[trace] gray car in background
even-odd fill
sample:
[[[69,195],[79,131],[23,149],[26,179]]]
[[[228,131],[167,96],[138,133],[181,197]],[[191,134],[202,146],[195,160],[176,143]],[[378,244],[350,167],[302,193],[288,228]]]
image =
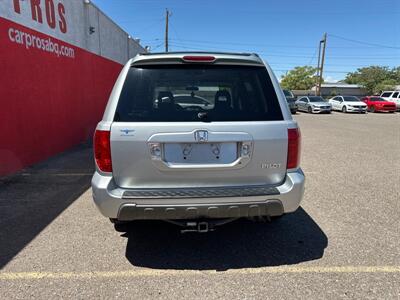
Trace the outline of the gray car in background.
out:
[[[296,102],[298,106],[298,110],[300,111],[304,111],[310,113],[331,113],[332,108],[331,104],[323,99],[322,97],[318,96],[303,96],[305,97],[300,97]]]
[[[283,90],[285,96],[290,110],[292,114],[295,114],[297,112],[298,108],[297,104],[296,103],[296,98],[292,92],[293,91],[287,90]]]
[[[117,226],[131,220],[165,220],[185,227],[185,231],[205,232],[220,224],[243,217],[260,219],[280,216],[295,211],[299,206],[303,195],[305,178],[300,166],[300,133],[297,123],[293,120],[277,80],[270,67],[254,54],[200,53],[177,53],[142,54],[128,61],[119,76],[112,92],[102,120],[97,126],[94,138],[94,149],[96,168],[92,181],[93,198],[101,213],[112,220]]]

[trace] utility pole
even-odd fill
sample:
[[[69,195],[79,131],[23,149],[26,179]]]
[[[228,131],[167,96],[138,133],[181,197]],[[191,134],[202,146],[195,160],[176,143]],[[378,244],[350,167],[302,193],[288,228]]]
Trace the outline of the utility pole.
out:
[[[320,65],[321,49],[321,41],[319,42],[318,53],[318,58],[317,71],[315,83],[315,96],[318,96],[319,94],[319,79]]]
[[[326,44],[327,40],[327,34],[325,33],[323,38],[320,43],[323,43],[322,56],[320,70],[319,75],[319,79],[318,92],[320,96],[321,94],[321,88],[323,76],[323,71],[325,59]]]
[[[169,16],[171,16],[171,15],[168,9],[166,9],[166,20],[165,37],[165,52],[168,52],[169,48],[168,41],[169,25]]]

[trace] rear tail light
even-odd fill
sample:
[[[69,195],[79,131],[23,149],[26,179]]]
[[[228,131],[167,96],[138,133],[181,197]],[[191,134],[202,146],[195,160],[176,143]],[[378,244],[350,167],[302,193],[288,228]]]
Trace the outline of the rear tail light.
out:
[[[213,62],[217,59],[213,56],[183,56],[183,61],[188,62]]]
[[[110,131],[97,130],[95,131],[94,140],[94,154],[96,163],[99,169],[100,170],[104,172],[112,172],[111,150],[110,145]]]
[[[300,163],[301,141],[301,136],[300,131],[297,127],[292,129],[288,129],[288,150],[287,165],[287,169],[293,169],[298,167]]]

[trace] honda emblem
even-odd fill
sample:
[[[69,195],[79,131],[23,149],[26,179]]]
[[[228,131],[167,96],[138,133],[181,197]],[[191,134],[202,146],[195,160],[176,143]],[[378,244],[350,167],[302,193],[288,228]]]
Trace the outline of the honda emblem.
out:
[[[196,141],[199,142],[207,142],[208,140],[208,131],[204,130],[197,130],[199,131],[195,131],[194,136]]]

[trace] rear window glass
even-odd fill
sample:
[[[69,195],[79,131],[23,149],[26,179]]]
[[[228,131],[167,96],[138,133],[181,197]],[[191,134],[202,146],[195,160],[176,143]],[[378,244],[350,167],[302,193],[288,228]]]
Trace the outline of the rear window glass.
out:
[[[279,120],[283,119],[276,93],[266,69],[262,67],[183,65],[163,66],[131,67],[121,93],[114,120],[118,122],[166,122],[203,121],[207,122],[220,121],[260,121]]]

